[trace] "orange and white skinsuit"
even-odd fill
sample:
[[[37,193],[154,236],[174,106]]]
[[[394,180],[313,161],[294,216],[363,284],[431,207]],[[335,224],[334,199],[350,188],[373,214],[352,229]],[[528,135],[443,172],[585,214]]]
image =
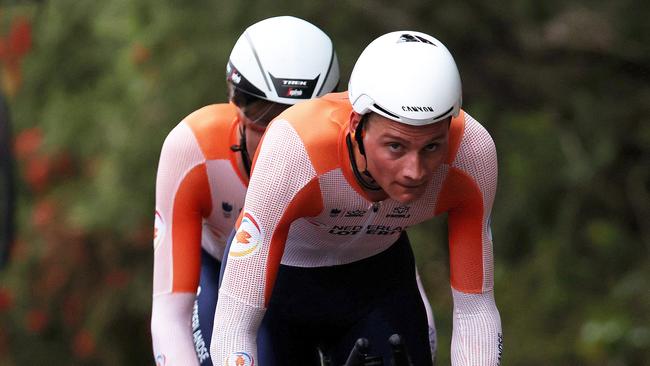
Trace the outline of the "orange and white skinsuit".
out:
[[[170,132],[163,145],[158,168],[156,184],[156,203],[154,253],[153,301],[151,326],[154,354],[158,363],[169,365],[187,365],[198,364],[197,358],[204,364],[208,363],[210,339],[197,339],[203,335],[211,333],[197,326],[197,312],[201,311],[201,318],[211,316],[215,309],[205,309],[195,304],[201,269],[201,249],[221,262],[227,238],[234,227],[237,217],[243,206],[248,182],[246,174],[238,164],[238,152],[233,152],[230,147],[239,143],[238,135],[239,117],[238,109],[233,104],[215,104],[199,109],[185,118]],[[426,296],[419,283],[428,318],[431,347],[434,355],[436,337],[433,316]],[[203,288],[203,283],[200,291],[217,291],[217,288]]]
[[[454,306],[451,356],[453,365],[498,365],[501,357],[502,342],[500,318],[493,296],[493,256],[489,220],[496,189],[497,165],[495,146],[487,131],[475,120],[463,111],[451,121],[448,152],[445,163],[437,169],[423,196],[407,205],[389,199],[372,203],[357,182],[351,167],[346,140],[351,107],[346,93],[338,93],[294,106],[278,116],[268,129],[258,149],[243,211],[240,217],[237,234],[230,245],[227,263],[220,288],[210,352],[216,365],[223,365],[243,354],[255,365],[259,364],[255,336],[269,304],[280,265],[309,268],[346,265],[378,255],[393,245],[404,229],[444,213],[448,214],[450,277]]]
[[[201,265],[201,248],[218,261],[222,259],[226,240],[232,229],[244,201],[248,179],[237,165],[236,153],[229,149],[231,145],[238,144],[237,131],[239,123],[238,110],[233,104],[215,104],[199,109],[184,119],[170,132],[163,145],[156,180],[156,202],[154,254],[153,298],[151,327],[154,352],[157,363],[168,365],[198,365],[198,360],[210,356],[207,347],[203,350],[198,342],[195,351],[196,321],[192,324],[193,307],[197,294]]]

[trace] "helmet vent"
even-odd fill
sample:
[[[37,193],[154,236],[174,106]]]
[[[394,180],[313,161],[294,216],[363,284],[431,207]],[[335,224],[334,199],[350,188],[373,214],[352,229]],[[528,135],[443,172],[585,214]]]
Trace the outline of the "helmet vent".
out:
[[[373,103],[373,107],[382,112],[395,118],[399,120],[400,118],[399,116],[381,107],[375,103],[374,105]]]
[[[265,75],[265,72],[260,61],[257,51],[255,48],[253,43],[248,33],[246,31],[245,36],[248,42],[255,57],[256,61],[261,73],[261,75]],[[268,92],[272,90],[270,85],[267,79],[265,78],[264,78],[267,88]]]

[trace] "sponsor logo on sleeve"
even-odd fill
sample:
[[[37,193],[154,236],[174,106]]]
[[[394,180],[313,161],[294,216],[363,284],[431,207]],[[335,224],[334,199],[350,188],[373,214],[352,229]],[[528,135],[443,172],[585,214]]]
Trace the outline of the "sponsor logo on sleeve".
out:
[[[245,352],[235,352],[231,354],[226,358],[226,366],[254,366],[254,360],[252,356]]]
[[[202,333],[201,328],[198,305],[198,300],[195,300],[194,302],[191,321],[192,327],[192,332],[194,345],[196,354],[200,362],[202,363],[210,358],[209,350]]]
[[[153,239],[154,249],[158,247],[161,243],[165,235],[166,230],[166,226],[161,214],[157,211],[155,213],[154,232]]]
[[[503,341],[504,343],[503,335],[502,333],[498,333],[498,360],[497,365],[500,365],[501,363],[502,358],[503,354]]]
[[[252,255],[258,251],[263,238],[263,234],[256,218],[250,212],[245,212],[240,225],[234,237],[230,247],[229,257],[242,258]]]

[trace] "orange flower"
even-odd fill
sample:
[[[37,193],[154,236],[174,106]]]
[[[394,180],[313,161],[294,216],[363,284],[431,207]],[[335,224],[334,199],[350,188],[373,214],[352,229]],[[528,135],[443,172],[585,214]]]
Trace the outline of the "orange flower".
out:
[[[43,140],[43,134],[41,129],[37,127],[33,127],[21,131],[16,137],[14,143],[14,151],[17,159],[23,161],[35,155],[38,151],[42,144]]]
[[[13,20],[9,35],[4,39],[0,39],[0,60],[2,62],[3,85],[9,97],[15,95],[22,82],[22,77],[21,66],[22,60],[32,46],[31,24],[25,19],[20,17]]]
[[[43,192],[49,183],[52,171],[52,159],[47,156],[36,156],[28,162],[25,173],[25,179],[34,191],[39,192]]]
[[[19,17],[14,20],[8,39],[7,52],[15,57],[20,58],[26,54],[32,47],[32,42],[31,25],[25,18]]]

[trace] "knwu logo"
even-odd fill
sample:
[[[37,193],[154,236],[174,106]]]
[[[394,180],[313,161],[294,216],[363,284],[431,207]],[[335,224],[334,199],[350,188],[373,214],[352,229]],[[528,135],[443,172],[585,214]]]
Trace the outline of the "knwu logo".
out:
[[[255,364],[253,357],[249,354],[245,352],[234,352],[227,357],[226,362],[226,366],[254,366]]]
[[[240,225],[231,244],[229,254],[228,254],[230,258],[243,258],[252,255],[258,251],[263,239],[263,233],[259,225],[257,220],[252,213],[245,212]]]

